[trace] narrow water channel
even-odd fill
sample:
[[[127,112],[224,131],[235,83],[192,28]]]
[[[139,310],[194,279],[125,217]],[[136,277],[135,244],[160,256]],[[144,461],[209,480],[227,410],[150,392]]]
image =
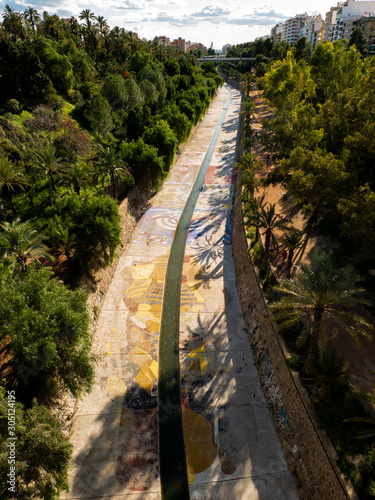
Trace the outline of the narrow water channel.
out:
[[[190,223],[198,198],[203,186],[206,175],[232,96],[230,92],[191,191],[181,215],[174,235],[167,267],[164,288],[159,347],[158,407],[159,437],[159,456],[162,500],[189,500],[189,490],[182,422],[182,413],[180,395],[179,336],[180,301],[181,279],[186,242]]]

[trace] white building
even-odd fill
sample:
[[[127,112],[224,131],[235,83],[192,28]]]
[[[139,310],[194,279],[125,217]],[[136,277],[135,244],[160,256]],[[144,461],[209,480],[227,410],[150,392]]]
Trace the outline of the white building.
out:
[[[300,37],[304,36],[305,22],[306,24],[307,13],[298,15],[293,18],[289,19],[283,23],[283,27],[282,40],[289,43],[290,45],[294,45]]]
[[[271,29],[271,37],[275,43],[280,43],[283,39],[283,23],[279,23]]]
[[[306,19],[303,35],[306,37],[307,41],[311,43],[314,48],[317,43],[323,42],[324,26],[324,22],[320,14],[312,17],[307,16]]]
[[[343,39],[349,39],[353,30],[355,27],[355,21],[365,16],[371,16],[375,14],[375,0],[369,0],[361,1],[353,0],[348,0],[337,5],[336,23],[333,27],[332,36],[332,41]]]
[[[338,7],[337,6],[335,7],[331,7],[329,12],[326,13],[325,20],[323,39],[323,41],[332,41],[333,37],[334,26],[336,25]]]

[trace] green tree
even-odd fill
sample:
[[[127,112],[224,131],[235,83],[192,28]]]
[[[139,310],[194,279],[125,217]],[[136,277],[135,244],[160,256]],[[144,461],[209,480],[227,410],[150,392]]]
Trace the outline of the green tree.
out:
[[[64,286],[61,282],[54,278],[51,269],[31,265],[25,274],[13,276],[5,269],[1,272],[0,289],[2,308],[0,312],[1,339],[9,342],[6,349],[14,360],[14,369],[21,385],[27,389],[28,398],[36,397],[43,400],[57,397],[62,389],[69,390],[75,397],[90,390],[94,379],[93,358],[91,352],[91,336],[88,328],[89,318],[86,306],[86,292],[82,289],[73,291]]]
[[[285,229],[284,235],[280,238],[280,242],[288,251],[288,257],[286,269],[286,276],[289,280],[290,276],[293,262],[294,253],[302,244],[302,240],[304,232],[292,226]]]
[[[360,54],[354,46],[348,48],[348,44],[347,40],[341,40],[333,43],[327,41],[317,45],[310,61],[311,75],[315,81],[317,97],[318,101],[322,103],[329,99],[335,99],[343,91],[348,88],[352,88],[356,86],[362,74],[363,62]]]
[[[296,61],[303,60],[307,62],[308,62],[311,57],[313,52],[313,48],[310,42],[307,41],[306,37],[300,37],[294,46],[294,54]]]
[[[8,158],[0,158],[0,193],[2,197],[5,196],[8,200],[9,204],[15,217],[17,215],[16,208],[13,202],[12,197],[12,193],[16,188],[20,188],[23,190],[25,186],[29,185],[29,181],[21,169],[15,166],[10,162]]]
[[[246,212],[249,225],[253,226],[264,232],[264,255],[262,265],[262,270],[268,270],[270,259],[270,252],[271,240],[275,246],[277,242],[274,232],[277,230],[282,230],[286,228],[287,219],[283,218],[281,215],[276,213],[276,204],[266,203],[259,203],[257,211]]]
[[[143,98],[145,103],[150,106],[156,103],[158,99],[159,95],[158,91],[153,83],[147,80],[142,80],[139,85]]]
[[[76,193],[76,194],[80,195],[81,189],[88,184],[91,178],[91,170],[89,166],[85,163],[81,162],[77,162],[72,166],[68,177],[70,185],[72,192]]]
[[[125,82],[126,91],[128,96],[127,103],[127,108],[128,110],[138,105],[143,105],[144,103],[144,99],[141,90],[138,85],[136,81],[132,78],[127,78]]]
[[[99,136],[104,136],[112,130],[113,126],[113,121],[111,113],[111,109],[110,105],[106,99],[102,95],[98,94],[94,94],[91,99],[86,110],[85,110],[84,114],[86,118],[90,123],[91,129]]]
[[[72,446],[67,438],[63,434],[60,423],[49,409],[45,406],[39,405],[34,401],[32,407],[28,409],[14,399],[14,391],[7,391],[0,386],[0,474],[4,479],[0,488],[0,496],[4,499],[16,498],[20,500],[25,500],[42,498],[46,500],[53,500],[60,492],[69,490],[68,483],[68,471],[72,450]],[[14,427],[16,455],[15,462],[8,463],[12,459],[10,455],[8,421],[9,408],[13,409],[16,415]],[[10,490],[11,486],[5,479],[10,472],[10,467],[14,467],[16,482],[15,487],[16,495]]]
[[[179,143],[184,143],[189,138],[192,128],[192,123],[186,115],[185,113],[181,112],[179,107],[174,103],[164,108],[163,112],[161,113],[160,118],[168,123],[172,130],[175,134]]]
[[[24,16],[26,20],[30,23],[33,32],[35,35],[36,28],[37,28],[40,21],[40,16],[37,11],[32,6],[31,8],[30,6],[25,9]]]
[[[128,95],[125,84],[125,80],[121,75],[117,74],[118,75],[110,75],[105,78],[101,90],[101,94],[106,98],[113,109],[119,109],[123,107],[127,104],[128,100]]]
[[[69,229],[69,234],[75,235],[76,245],[74,249],[74,256],[79,262],[81,269],[88,273],[99,264],[110,264],[120,243],[120,218],[117,203],[108,196],[84,196],[72,195],[57,199],[53,206],[47,207],[45,211],[46,221],[46,234],[52,236],[57,225],[61,225]]]
[[[310,339],[308,352],[304,366],[305,373],[313,373],[320,353],[325,351],[324,318],[329,315],[343,328],[351,334],[356,341],[361,334],[369,337],[370,325],[365,319],[355,312],[355,306],[367,303],[361,296],[364,290],[358,286],[359,280],[350,266],[339,269],[335,269],[331,255],[321,250],[315,250],[309,254],[310,264],[301,264],[293,280],[285,279],[279,280],[279,286],[275,288],[283,294],[282,298],[271,306],[275,313],[275,318],[282,321],[282,326],[290,326],[301,321],[305,322],[306,327],[300,338],[301,344],[309,335]]]
[[[367,53],[369,44],[367,39],[362,28],[358,27],[353,30],[353,31],[350,37],[348,45],[350,47],[354,45],[362,56],[365,56]]]
[[[158,187],[159,183],[165,176],[163,159],[160,155],[156,147],[145,143],[142,138],[131,142],[130,143],[122,142],[120,149],[123,157],[131,172],[137,184],[143,182],[150,184],[154,187]]]
[[[170,167],[173,163],[177,149],[178,143],[176,136],[166,121],[162,120],[158,120],[156,124],[146,129],[143,135],[144,142],[156,147],[159,153],[164,159],[165,167],[165,171],[168,172]]]
[[[60,45],[56,41],[48,39],[45,37],[38,35],[35,39],[33,44],[36,53],[39,57],[44,66],[44,72],[48,75],[57,91],[62,93],[66,93],[72,89],[74,84],[74,80],[73,67],[67,55],[61,54],[59,53]]]
[[[18,218],[10,222],[5,222],[0,225],[2,231],[0,234],[0,252],[1,260],[8,262],[12,265],[13,269],[19,269],[24,272],[27,268],[27,261],[40,258],[53,259],[48,251],[48,247],[44,244],[45,239],[44,235],[40,233],[28,222],[21,222]]]
[[[288,52],[286,59],[279,61],[273,63],[269,72],[262,78],[261,83],[264,89],[265,96],[268,98],[279,114],[284,120],[288,120],[290,114],[298,104],[311,101],[315,94],[315,83],[310,74],[310,67],[303,61],[296,61],[292,52]]]
[[[339,197],[339,193],[345,194],[349,180],[349,176],[345,169],[345,164],[331,153],[326,154],[316,153],[297,146],[291,153],[289,159],[284,159],[280,162],[281,172],[285,175],[287,188],[292,194],[296,201],[301,204],[306,203],[310,203],[312,207],[311,213],[305,229],[307,236],[311,227],[317,216],[318,210],[322,205],[335,208]]]
[[[128,169],[126,164],[122,157],[121,153],[117,151],[115,146],[112,145],[102,149],[100,154],[99,173],[103,180],[108,176],[109,176],[112,187],[112,194],[115,199],[116,196],[116,180],[126,179],[129,184],[134,182],[134,180]]]
[[[38,104],[47,100],[54,95],[54,90],[51,81],[44,71],[45,69],[35,52],[29,44],[16,44],[11,42],[7,37],[0,38],[0,68],[2,76],[0,79],[0,101],[5,101],[8,99],[15,98],[21,101],[27,100],[29,105]]]
[[[58,157],[56,152],[56,148],[50,144],[47,144],[37,154],[37,164],[35,167],[35,171],[40,174],[45,174],[51,183],[51,187],[54,192],[57,192],[55,178],[63,179],[69,174],[70,170],[70,166],[65,163],[62,158]]]
[[[11,34],[15,40],[18,38],[25,39],[26,35],[22,14],[13,10],[7,3],[5,9],[2,15],[3,19],[2,25],[5,31],[6,32]]]

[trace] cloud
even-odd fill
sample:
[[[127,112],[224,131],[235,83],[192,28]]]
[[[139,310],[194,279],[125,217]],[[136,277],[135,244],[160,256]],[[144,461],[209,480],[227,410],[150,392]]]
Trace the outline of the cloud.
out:
[[[255,9],[253,12],[239,18],[226,19],[227,23],[232,25],[247,26],[267,26],[276,24],[290,17],[283,14],[278,13],[273,9],[269,11],[259,10]]]
[[[189,16],[176,17],[169,15],[165,12],[161,12],[155,17],[148,17],[141,20],[142,23],[167,23],[173,26],[180,27],[189,25],[194,26],[198,24],[198,20],[193,19]]]
[[[204,18],[211,17],[226,16],[230,14],[230,10],[225,10],[220,7],[211,5],[206,5],[200,12],[196,12],[192,14],[192,17]]]
[[[125,0],[119,5],[115,4],[113,7],[114,9],[125,10],[142,10],[145,8],[145,4],[141,2],[137,3],[130,0]]]

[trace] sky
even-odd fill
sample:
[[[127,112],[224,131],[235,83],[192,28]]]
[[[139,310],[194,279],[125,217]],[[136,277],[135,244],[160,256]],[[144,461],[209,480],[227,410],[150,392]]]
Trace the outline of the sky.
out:
[[[0,9],[2,13],[6,4],[18,12],[23,12],[28,7],[34,7],[41,15],[43,11],[65,17],[78,16],[83,9],[89,9],[96,15],[103,15],[111,28],[115,26],[138,33],[139,37],[151,40],[156,36],[166,36],[172,40],[179,37],[192,42],[200,42],[209,47],[213,44],[213,48],[219,50],[226,44],[234,45],[252,41],[257,37],[268,35],[274,25],[300,13],[322,14],[323,18],[330,7],[336,5],[338,1],[326,0],[273,0],[269,1],[253,0],[208,1],[204,0],[93,0],[89,2],[82,0],[33,0],[27,2],[23,0],[0,1]]]

